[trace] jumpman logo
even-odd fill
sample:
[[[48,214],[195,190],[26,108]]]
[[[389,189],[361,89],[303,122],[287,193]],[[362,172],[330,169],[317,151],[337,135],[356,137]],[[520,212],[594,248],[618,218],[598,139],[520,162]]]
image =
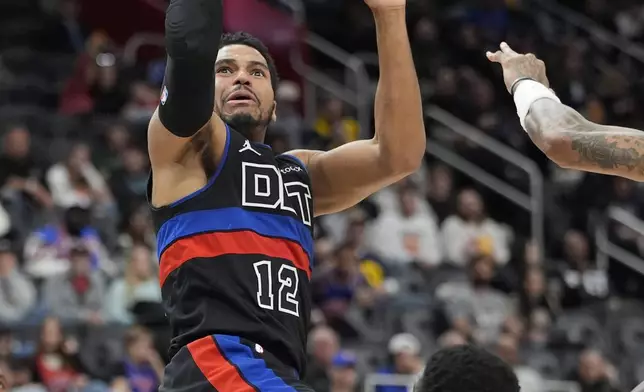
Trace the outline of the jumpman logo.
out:
[[[252,148],[251,144],[249,140],[246,140],[243,145],[243,147],[237,152],[251,151],[259,156],[261,156],[261,153]]]

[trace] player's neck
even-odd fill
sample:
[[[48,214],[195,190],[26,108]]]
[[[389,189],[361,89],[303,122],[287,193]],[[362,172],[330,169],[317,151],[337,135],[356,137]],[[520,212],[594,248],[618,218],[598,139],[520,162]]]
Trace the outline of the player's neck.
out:
[[[264,143],[265,139],[266,131],[266,126],[257,126],[255,127],[244,127],[241,129],[235,128],[233,127],[236,131],[240,133],[245,137],[252,142],[257,143]]]

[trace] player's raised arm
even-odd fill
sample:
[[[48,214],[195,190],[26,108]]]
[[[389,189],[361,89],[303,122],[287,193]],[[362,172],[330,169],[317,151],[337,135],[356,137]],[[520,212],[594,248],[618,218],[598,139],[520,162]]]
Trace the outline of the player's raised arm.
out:
[[[494,53],[486,53],[489,59],[502,65],[506,88],[513,94],[521,124],[535,144],[553,161],[560,166],[566,168],[620,176],[644,182],[644,132],[622,127],[600,125],[589,121],[573,109],[561,103],[549,86],[544,63],[531,54],[524,55],[514,52],[507,44],[501,43],[501,50]]]
[[[364,0],[372,10],[376,23],[380,76],[375,99],[375,135],[373,139],[349,143],[328,152],[298,151],[292,152],[306,163],[312,180],[316,215],[328,214],[348,208],[380,189],[395,182],[416,170],[420,165],[424,155],[426,142],[419,85],[413,61],[406,27],[405,12],[406,0]]]
[[[223,123],[211,124],[214,102],[214,68],[222,32],[222,0],[171,0],[166,13],[165,26],[165,36],[167,56],[167,64],[160,105],[154,114],[149,125],[148,136],[149,151],[155,180],[155,189],[160,182],[175,186],[173,177],[182,178],[186,175],[180,170],[190,156],[186,148],[192,137],[201,130],[209,127],[216,133],[221,134],[222,142],[218,143],[215,134],[215,156],[218,148],[223,149],[225,135]]]

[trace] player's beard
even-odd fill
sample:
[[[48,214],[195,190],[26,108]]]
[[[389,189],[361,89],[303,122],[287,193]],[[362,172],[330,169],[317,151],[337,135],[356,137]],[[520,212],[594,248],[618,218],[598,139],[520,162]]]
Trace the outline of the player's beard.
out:
[[[222,115],[222,120],[233,129],[252,141],[257,142],[263,142],[264,136],[266,132],[266,129],[270,123],[275,104],[273,104],[268,111],[260,113],[260,116],[256,117],[249,113],[240,113],[229,115]]]

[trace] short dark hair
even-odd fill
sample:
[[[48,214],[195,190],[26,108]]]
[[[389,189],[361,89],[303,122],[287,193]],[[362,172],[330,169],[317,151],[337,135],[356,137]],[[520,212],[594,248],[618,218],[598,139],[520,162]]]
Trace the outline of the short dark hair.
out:
[[[432,356],[415,388],[415,392],[519,392],[520,388],[517,378],[512,368],[497,356],[484,349],[471,345],[464,345],[439,350]]]
[[[232,33],[224,33],[221,38],[220,44],[220,48],[232,45],[244,45],[255,49],[265,58],[270,73],[272,89],[276,92],[278,86],[279,78],[274,60],[270,54],[268,49],[260,39],[246,32],[234,32]]]

